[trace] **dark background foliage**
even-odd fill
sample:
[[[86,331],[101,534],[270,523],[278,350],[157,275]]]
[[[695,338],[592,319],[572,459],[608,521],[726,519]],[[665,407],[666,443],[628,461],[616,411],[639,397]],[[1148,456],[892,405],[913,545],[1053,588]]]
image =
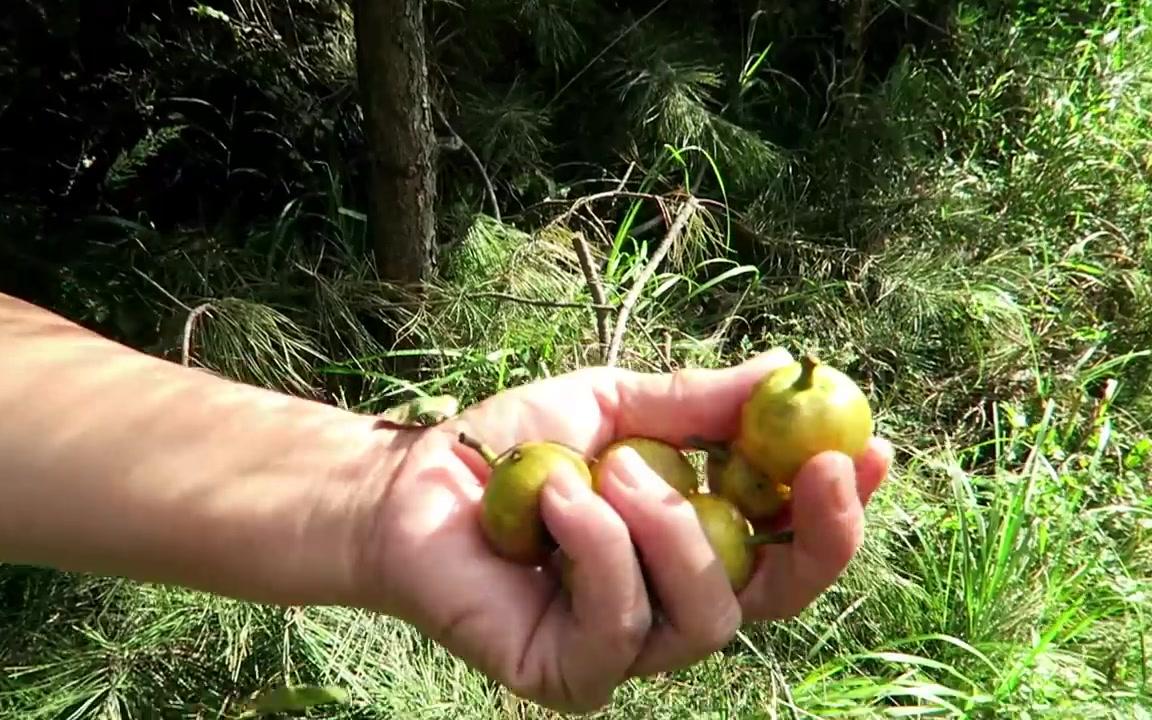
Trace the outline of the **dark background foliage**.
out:
[[[363,154],[347,5],[329,0],[307,0],[195,3],[142,0],[90,3],[73,0],[12,0],[0,23],[0,199],[7,226],[3,246],[4,285],[53,303],[61,301],[60,267],[80,264],[118,231],[93,223],[93,218],[119,217],[162,233],[207,226],[241,235],[250,222],[273,218],[292,200],[327,189],[331,174],[342,176],[348,205],[361,206]],[[830,76],[858,74],[862,84],[882,81],[901,52],[927,49],[947,36],[949,4],[937,1],[890,8],[866,19],[853,17],[851,6],[822,1],[785,4],[540,0],[529,3],[490,1],[471,3],[432,2],[428,10],[436,101],[452,125],[481,158],[494,179],[502,207],[521,208],[538,201],[557,185],[595,178],[633,158],[647,163],[660,146],[747,134],[743,142],[796,149],[823,126],[837,123],[835,97],[826,92]],[[453,152],[441,163],[445,215],[458,206],[469,212],[484,208],[483,183],[468,155]],[[751,99],[740,99],[737,83],[748,55],[762,50],[777,79]],[[736,205],[755,197],[775,169],[753,166],[729,193]],[[720,126],[713,137],[701,132],[708,121]],[[445,238],[460,229],[445,221]]]

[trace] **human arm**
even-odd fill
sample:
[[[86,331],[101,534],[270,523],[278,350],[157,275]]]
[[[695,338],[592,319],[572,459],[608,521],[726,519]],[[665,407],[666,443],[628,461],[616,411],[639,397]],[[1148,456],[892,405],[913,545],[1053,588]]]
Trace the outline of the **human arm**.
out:
[[[577,569],[570,602],[554,574],[502,561],[484,544],[476,514],[487,472],[476,455],[456,442],[463,430],[501,450],[527,438],[561,441],[591,456],[619,437],[645,433],[677,444],[692,436],[721,441],[734,433],[741,403],[763,372],[788,360],[786,353],[769,352],[735,367],[654,375],[604,367],[577,371],[501,392],[430,429],[382,430],[373,418],[231,382],[126,349],[34,306],[0,295],[0,560],[177,584],[240,598],[282,604],[340,604],[377,610],[401,618],[513,692],[552,707],[585,712],[604,705],[625,679],[688,666],[727,644],[742,623],[797,614],[838,577],[863,539],[863,507],[886,473],[890,449],[878,439],[857,459],[825,453],[802,470],[793,495],[794,544],[760,547],[757,572],[742,593],[734,594],[688,503],[643,466],[628,462],[627,453],[606,457],[599,495],[564,477],[551,477],[540,499],[544,521]],[[656,623],[651,607],[658,602],[666,618]]]
[[[375,429],[370,417],[191,370],[115,343],[34,305],[0,293],[0,562],[31,564],[182,585],[246,599],[292,604],[348,602],[356,593],[361,528],[371,504],[365,499],[392,475],[409,437],[401,431]]]

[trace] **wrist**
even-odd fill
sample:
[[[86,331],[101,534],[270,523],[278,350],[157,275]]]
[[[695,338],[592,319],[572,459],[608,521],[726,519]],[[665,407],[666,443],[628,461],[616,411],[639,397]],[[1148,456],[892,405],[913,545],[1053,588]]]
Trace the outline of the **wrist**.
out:
[[[361,598],[363,565],[361,556],[381,498],[386,494],[406,454],[407,433],[378,428],[373,418],[310,403],[271,425],[268,436],[256,431],[239,443],[258,443],[264,451],[230,483],[220,485],[220,498],[202,505],[204,525],[218,527],[212,571],[224,582],[208,589],[237,597],[285,605],[356,605]],[[193,580],[210,582],[208,577]]]
[[[169,555],[193,560],[176,579],[179,583],[238,598],[284,605],[355,605],[362,595],[362,552],[378,496],[384,495],[405,455],[405,434],[376,428],[373,418],[326,408],[312,409],[325,417],[288,417],[273,433],[257,433],[239,443],[260,443],[265,452],[198,501],[187,512],[189,525],[199,525],[203,532],[187,527]],[[206,554],[201,562],[184,540],[196,536]],[[156,528],[148,536],[163,536],[163,529]]]

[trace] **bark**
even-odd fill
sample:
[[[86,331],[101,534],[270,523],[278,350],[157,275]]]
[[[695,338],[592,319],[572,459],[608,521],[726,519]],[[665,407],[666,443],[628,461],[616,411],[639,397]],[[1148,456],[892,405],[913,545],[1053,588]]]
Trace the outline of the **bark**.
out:
[[[425,0],[354,0],[359,81],[369,159],[369,181],[368,226],[378,272],[383,280],[399,283],[419,283],[427,279],[431,271],[434,238],[435,168],[434,163],[435,143],[431,115],[423,14]]]

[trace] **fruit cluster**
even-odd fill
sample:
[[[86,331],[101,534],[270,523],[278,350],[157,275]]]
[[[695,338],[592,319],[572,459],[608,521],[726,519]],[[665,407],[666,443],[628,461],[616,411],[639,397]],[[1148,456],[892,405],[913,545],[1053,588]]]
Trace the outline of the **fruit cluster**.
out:
[[[796,475],[807,460],[824,451],[835,450],[854,457],[864,449],[874,429],[868,398],[848,376],[807,354],[798,361],[770,371],[757,384],[741,409],[739,430],[730,443],[715,443],[696,438],[685,438],[684,448],[706,452],[705,489],[701,489],[699,475],[683,450],[662,440],[638,436],[615,441],[590,461],[574,449],[553,441],[523,442],[498,455],[478,440],[461,433],[460,441],[483,455],[493,470],[481,501],[481,526],[494,551],[511,561],[536,566],[547,562],[557,548],[539,512],[539,493],[551,472],[560,464],[568,464],[595,492],[599,490],[601,459],[621,446],[633,449],[651,469],[690,502],[712,547],[737,592],[746,585],[754,570],[755,548],[765,537],[753,534],[769,528],[788,507]],[[569,568],[563,559],[565,582]]]

